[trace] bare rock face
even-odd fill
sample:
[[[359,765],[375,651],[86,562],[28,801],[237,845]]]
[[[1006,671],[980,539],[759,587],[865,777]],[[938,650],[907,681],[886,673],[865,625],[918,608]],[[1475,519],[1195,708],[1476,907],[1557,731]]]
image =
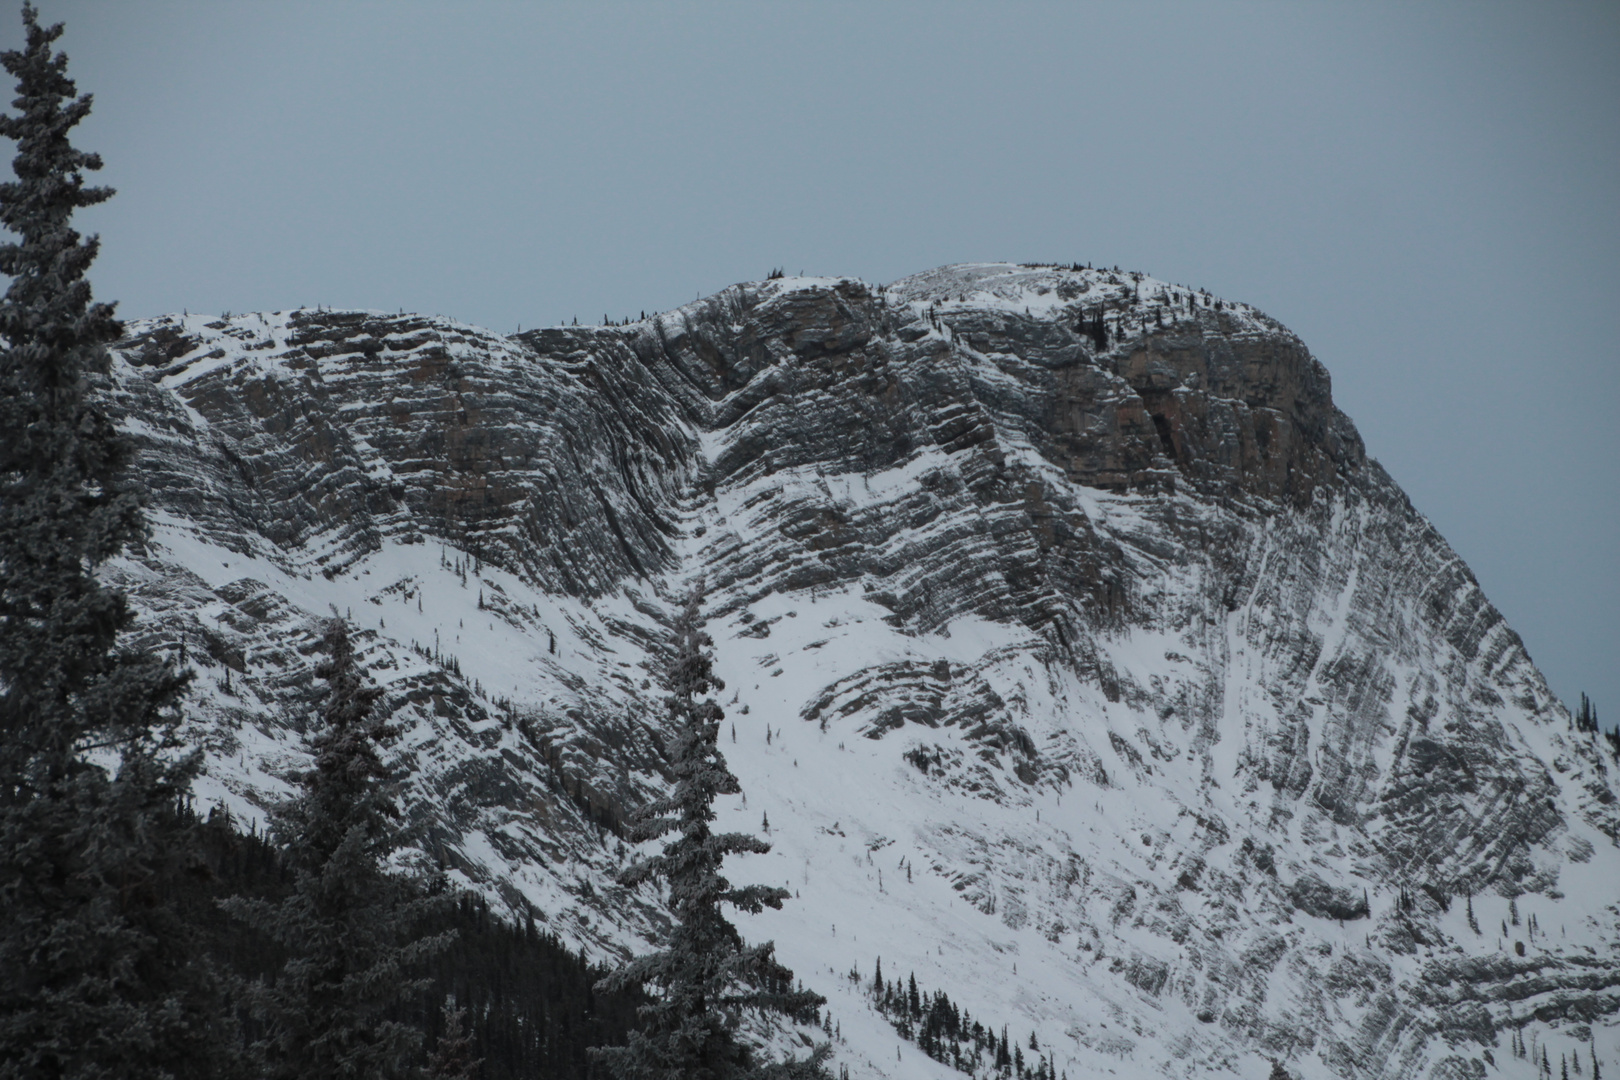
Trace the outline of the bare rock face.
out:
[[[397,751],[420,853],[602,956],[636,944],[665,918],[659,897],[614,886],[624,811],[664,785],[658,682],[671,597],[703,576],[729,719],[724,747],[748,794],[721,814],[750,829],[768,817],[775,851],[760,864],[801,895],[780,914],[745,924],[830,999],[854,1075],[887,1075],[895,1041],[848,976],[883,960],[989,1020],[1034,1029],[1052,1067],[1176,1075],[1287,1062],[1311,1077],[1476,1076],[1513,1058],[1513,1045],[1609,1054],[1620,1002],[1620,826],[1610,761],[1570,720],[1462,562],[1364,450],[1352,423],[1332,405],[1328,373],[1289,331],[1254,309],[1132,273],[996,264],[941,268],[882,288],[842,278],[748,283],[636,324],[496,335],[443,320],[352,312],[302,312],[134,323],[108,394],[140,448],[156,524],[147,552],[109,568],[136,596],[147,647],[181,650],[201,672],[192,734],[210,757],[202,794],[253,814],[302,760],[315,620],[336,608],[362,628],[367,660],[406,729]]]

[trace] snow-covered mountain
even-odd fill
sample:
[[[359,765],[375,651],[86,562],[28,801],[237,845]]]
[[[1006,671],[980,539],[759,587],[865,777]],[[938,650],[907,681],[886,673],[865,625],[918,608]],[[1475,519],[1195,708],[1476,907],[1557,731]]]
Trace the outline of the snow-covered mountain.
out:
[[[997,264],[944,267],[881,288],[845,278],[753,282],[636,323],[498,335],[440,318],[333,310],[131,322],[109,392],[139,448],[155,526],[147,551],[108,568],[135,596],[143,646],[180,651],[197,670],[190,735],[208,754],[199,796],[252,818],[304,762],[316,620],[334,610],[350,615],[405,734],[397,747],[418,854],[606,960],[640,944],[665,918],[658,895],[613,884],[631,851],[616,835],[626,809],[663,785],[658,675],[673,598],[703,576],[728,718],[723,748],[746,793],[720,810],[732,826],[769,829],[773,853],[736,861],[735,877],[790,886],[796,901],[741,924],[826,996],[851,1077],[960,1076],[904,1038],[868,1001],[874,965],[938,991],[1070,1076],[1266,1075],[1273,1058],[1305,1078],[1528,1077],[1570,1055],[1620,1076],[1620,806],[1599,738],[1578,730],[1466,567],[1379,466],[1331,400],[1328,374],[1294,335],[1255,309],[1134,273]]]

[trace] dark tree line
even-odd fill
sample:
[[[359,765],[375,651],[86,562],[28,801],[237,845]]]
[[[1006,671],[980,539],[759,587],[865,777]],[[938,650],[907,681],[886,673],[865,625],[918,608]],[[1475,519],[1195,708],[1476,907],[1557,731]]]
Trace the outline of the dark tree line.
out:
[[[998,1031],[953,1003],[945,991],[920,991],[914,973],[903,983],[898,978],[885,982],[879,957],[869,992],[873,1004],[891,1023],[901,1037],[913,1042],[929,1057],[973,1077],[1014,1077],[1018,1080],[1066,1080],[1066,1073],[1060,1073],[1042,1051],[1037,1035],[1031,1031],[1025,1044],[1009,1037],[1006,1024]]]
[[[1601,733],[1608,744],[1609,750],[1616,761],[1620,763],[1620,723],[1607,731],[1602,731],[1596,707],[1584,692],[1580,696],[1580,702],[1573,719],[1575,730],[1595,735]]]
[[[531,915],[520,924],[496,916],[482,897],[462,893],[434,907],[418,929],[425,937],[449,936],[451,941],[422,968],[427,985],[381,1012],[382,1019],[416,1028],[432,1050],[420,1056],[435,1077],[458,1077],[448,1061],[432,1072],[435,1054],[456,1039],[443,1006],[450,1000],[460,1011],[466,1042],[462,1060],[473,1064],[462,1074],[478,1080],[515,1080],[532,1077],[584,1080],[605,1075],[586,1056],[589,1046],[624,1043],[641,999],[634,993],[598,993],[594,984],[606,973],[542,928]],[[297,876],[279,847],[258,831],[244,831],[218,808],[203,817],[183,805],[175,811],[197,860],[178,899],[181,916],[199,927],[202,944],[221,970],[247,983],[273,978],[286,962],[290,951],[275,939],[229,916],[217,902],[228,897],[257,897],[275,906],[294,894]],[[266,1036],[264,1025],[245,1015],[240,1036],[247,1044]]]
[[[1600,727],[1596,709],[1587,695],[1583,692],[1580,696],[1580,703],[1573,719],[1575,730],[1592,734],[1599,731]]]

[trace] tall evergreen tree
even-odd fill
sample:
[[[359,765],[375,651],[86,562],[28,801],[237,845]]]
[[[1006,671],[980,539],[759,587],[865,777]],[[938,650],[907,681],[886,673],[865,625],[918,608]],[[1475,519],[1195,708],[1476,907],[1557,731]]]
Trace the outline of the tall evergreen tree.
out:
[[[473,1057],[474,1040],[466,1025],[466,1009],[453,1003],[448,996],[442,1004],[442,1032],[433,1051],[429,1056],[427,1073],[430,1080],[474,1080],[475,1073],[483,1059]]]
[[[0,135],[15,141],[14,181],[0,185],[0,221],[17,239],[0,245],[0,270],[10,281],[0,305],[0,913],[0,1077],[185,1076],[224,1075],[229,1040],[217,1029],[208,973],[170,899],[170,883],[186,859],[175,807],[188,785],[196,759],[174,760],[172,735],[185,678],[165,661],[119,649],[118,636],[132,620],[124,595],[97,580],[96,568],[142,537],[141,501],[127,470],[130,448],[90,397],[91,382],[109,371],[108,343],[122,333],[111,304],[93,302],[86,274],[99,244],[71,228],[72,213],[110,198],[110,188],[85,186],[84,174],[101,168],[100,158],[75,148],[68,135],[92,108],[66,73],[66,57],[52,48],[63,27],[40,27],[33,6],[24,6],[25,46],[0,55],[0,62],[17,81],[14,115],[0,116]]]
[[[270,1077],[288,1080],[382,1079],[409,1075],[423,1038],[420,1030],[387,1017],[390,1010],[418,995],[428,982],[416,975],[424,961],[449,944],[449,936],[420,936],[415,930],[441,901],[387,871],[383,861],[398,845],[398,812],[378,746],[399,731],[372,713],[381,690],[365,681],[345,620],[330,620],[321,643],[328,656],[315,670],[328,685],[322,724],[313,741],[315,766],[301,778],[302,793],[271,813],[273,830],[295,875],[292,894],[278,903],[250,896],[225,900],[225,908],[287,949],[289,958],[275,979],[244,988],[249,1011],[267,1030],[257,1046]]]
[[[675,781],[671,794],[646,805],[631,816],[630,837],[639,842],[676,833],[659,854],[637,862],[620,876],[628,887],[659,879],[667,883],[674,922],[665,949],[631,960],[597,984],[603,992],[643,986],[652,999],[638,1010],[642,1022],[624,1047],[600,1047],[593,1053],[618,1080],[741,1080],[758,1077],[825,1076],[825,1045],[808,1059],[765,1063],[737,1037],[743,1011],[757,1010],[811,1022],[825,999],[810,991],[794,988],[792,972],[775,959],[773,942],[749,947],[723,912],[722,904],[751,913],[780,908],[788,890],[758,885],[735,887],[721,873],[727,855],[768,852],[771,845],[747,833],[713,833],[714,797],[742,790],[717,746],[722,709],[707,695],[724,687],[712,669],[711,639],[701,628],[702,583],[698,583],[674,623],[674,655],[666,674],[669,716],[674,732],[666,749]]]
[[[1574,719],[1576,730],[1595,733],[1601,730],[1597,712],[1589,697],[1583,692],[1580,696],[1580,703]]]

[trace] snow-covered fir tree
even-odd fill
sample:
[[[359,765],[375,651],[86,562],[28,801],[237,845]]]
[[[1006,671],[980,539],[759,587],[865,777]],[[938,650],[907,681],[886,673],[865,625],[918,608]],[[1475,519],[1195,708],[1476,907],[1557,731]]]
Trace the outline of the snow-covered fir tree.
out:
[[[474,1056],[475,1039],[467,1026],[467,1010],[447,997],[442,1005],[442,1032],[428,1060],[427,1073],[428,1080],[474,1080],[483,1059]]]
[[[110,188],[86,186],[84,174],[101,168],[99,156],[74,148],[68,135],[92,108],[66,73],[66,56],[52,50],[62,26],[41,27],[33,7],[24,6],[25,46],[0,57],[17,84],[16,114],[0,117],[0,134],[16,142],[15,180],[0,186],[0,221],[16,238],[0,246],[0,272],[10,280],[0,312],[0,913],[0,1077],[171,1077],[231,1075],[231,1038],[194,932],[174,907],[172,884],[189,859],[176,804],[187,789],[196,760],[172,755],[177,700],[187,680],[166,660],[118,646],[131,617],[124,594],[98,580],[95,569],[143,535],[142,504],[128,471],[130,448],[89,394],[93,381],[109,372],[108,344],[122,332],[110,304],[93,302],[86,275],[99,244],[72,229],[72,213],[110,198]]]
[[[398,811],[378,746],[398,731],[373,713],[381,689],[366,682],[345,620],[336,617],[327,624],[321,645],[328,656],[315,670],[328,686],[321,727],[313,739],[316,766],[301,778],[302,793],[272,812],[272,827],[296,876],[292,893],[282,902],[242,896],[225,902],[226,909],[282,945],[290,956],[275,979],[246,986],[244,995],[253,1016],[267,1028],[256,1048],[269,1077],[285,1080],[350,1077],[380,1080],[409,1076],[423,1036],[417,1028],[388,1018],[390,1010],[419,993],[427,983],[417,975],[423,962],[448,944],[447,937],[418,935],[414,930],[440,902],[407,880],[388,873],[384,860],[398,845]]]
[[[671,793],[631,814],[630,837],[639,842],[676,834],[657,855],[638,861],[620,876],[621,883],[634,887],[656,879],[667,883],[674,924],[663,949],[631,960],[597,984],[602,991],[642,986],[651,1000],[638,1010],[641,1022],[625,1046],[597,1048],[595,1055],[617,1080],[742,1080],[746,1078],[824,1076],[828,1047],[819,1047],[810,1059],[765,1062],[737,1036],[744,1010],[770,1011],[799,1021],[813,1021],[824,998],[794,985],[793,973],[774,958],[774,942],[748,946],[723,911],[723,904],[750,913],[779,908],[790,895],[786,889],[759,885],[734,887],[721,872],[727,855],[768,852],[771,845],[748,833],[714,833],[714,798],[742,790],[717,746],[723,711],[708,695],[724,687],[712,669],[711,638],[701,629],[702,582],[691,592],[673,626],[674,654],[665,676],[672,736],[666,751],[675,781]]]

